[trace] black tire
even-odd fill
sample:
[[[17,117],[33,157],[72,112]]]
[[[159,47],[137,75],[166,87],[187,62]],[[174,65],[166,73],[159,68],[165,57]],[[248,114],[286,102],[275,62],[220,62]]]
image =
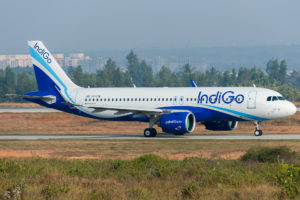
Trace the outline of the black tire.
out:
[[[262,130],[255,130],[254,135],[257,136],[261,136],[263,134]]]
[[[156,129],[152,128],[148,128],[144,130],[144,136],[147,137],[154,137],[158,134],[157,133]]]
[[[152,133],[150,132],[152,132],[150,128],[146,128],[144,131],[144,136],[147,137],[152,137]]]
[[[152,136],[150,137],[156,137],[157,133],[156,129],[152,128],[151,129]]]

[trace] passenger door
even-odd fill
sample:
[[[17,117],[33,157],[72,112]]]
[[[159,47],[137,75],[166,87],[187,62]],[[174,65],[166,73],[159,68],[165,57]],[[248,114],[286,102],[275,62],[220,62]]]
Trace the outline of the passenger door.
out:
[[[250,109],[256,109],[256,101],[257,91],[250,91],[248,94],[247,104],[247,108]]]

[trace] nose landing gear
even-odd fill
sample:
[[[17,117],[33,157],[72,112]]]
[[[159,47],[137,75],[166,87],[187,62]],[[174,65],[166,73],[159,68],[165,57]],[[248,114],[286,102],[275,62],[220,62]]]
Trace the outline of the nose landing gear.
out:
[[[258,121],[254,121],[254,126],[255,124],[256,128],[254,132],[254,135],[257,136],[261,136],[263,133],[262,129],[261,131],[260,129],[260,125]]]

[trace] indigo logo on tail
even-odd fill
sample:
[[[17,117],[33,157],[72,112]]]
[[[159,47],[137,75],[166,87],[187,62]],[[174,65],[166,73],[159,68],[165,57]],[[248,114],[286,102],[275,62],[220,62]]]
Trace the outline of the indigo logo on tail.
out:
[[[48,63],[50,64],[52,61],[50,57],[49,58],[50,54],[46,51],[44,50],[46,49],[42,49],[38,46],[37,42],[34,46],[34,50],[35,48],[36,50],[47,62]]]

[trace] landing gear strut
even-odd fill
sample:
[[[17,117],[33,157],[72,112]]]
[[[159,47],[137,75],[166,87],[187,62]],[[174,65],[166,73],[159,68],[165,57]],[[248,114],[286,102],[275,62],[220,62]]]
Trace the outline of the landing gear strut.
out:
[[[254,135],[257,136],[261,136],[263,133],[262,129],[261,131],[260,129],[260,125],[258,121],[255,121],[254,124],[256,127],[255,132],[254,130]]]
[[[146,128],[144,131],[144,136],[147,137],[155,137],[157,134],[157,132],[155,128]]]
[[[144,136],[147,137],[155,137],[157,134],[157,132],[155,128],[153,128],[153,127],[160,118],[158,115],[152,115],[154,116],[149,116],[149,128],[146,128],[144,131]]]

